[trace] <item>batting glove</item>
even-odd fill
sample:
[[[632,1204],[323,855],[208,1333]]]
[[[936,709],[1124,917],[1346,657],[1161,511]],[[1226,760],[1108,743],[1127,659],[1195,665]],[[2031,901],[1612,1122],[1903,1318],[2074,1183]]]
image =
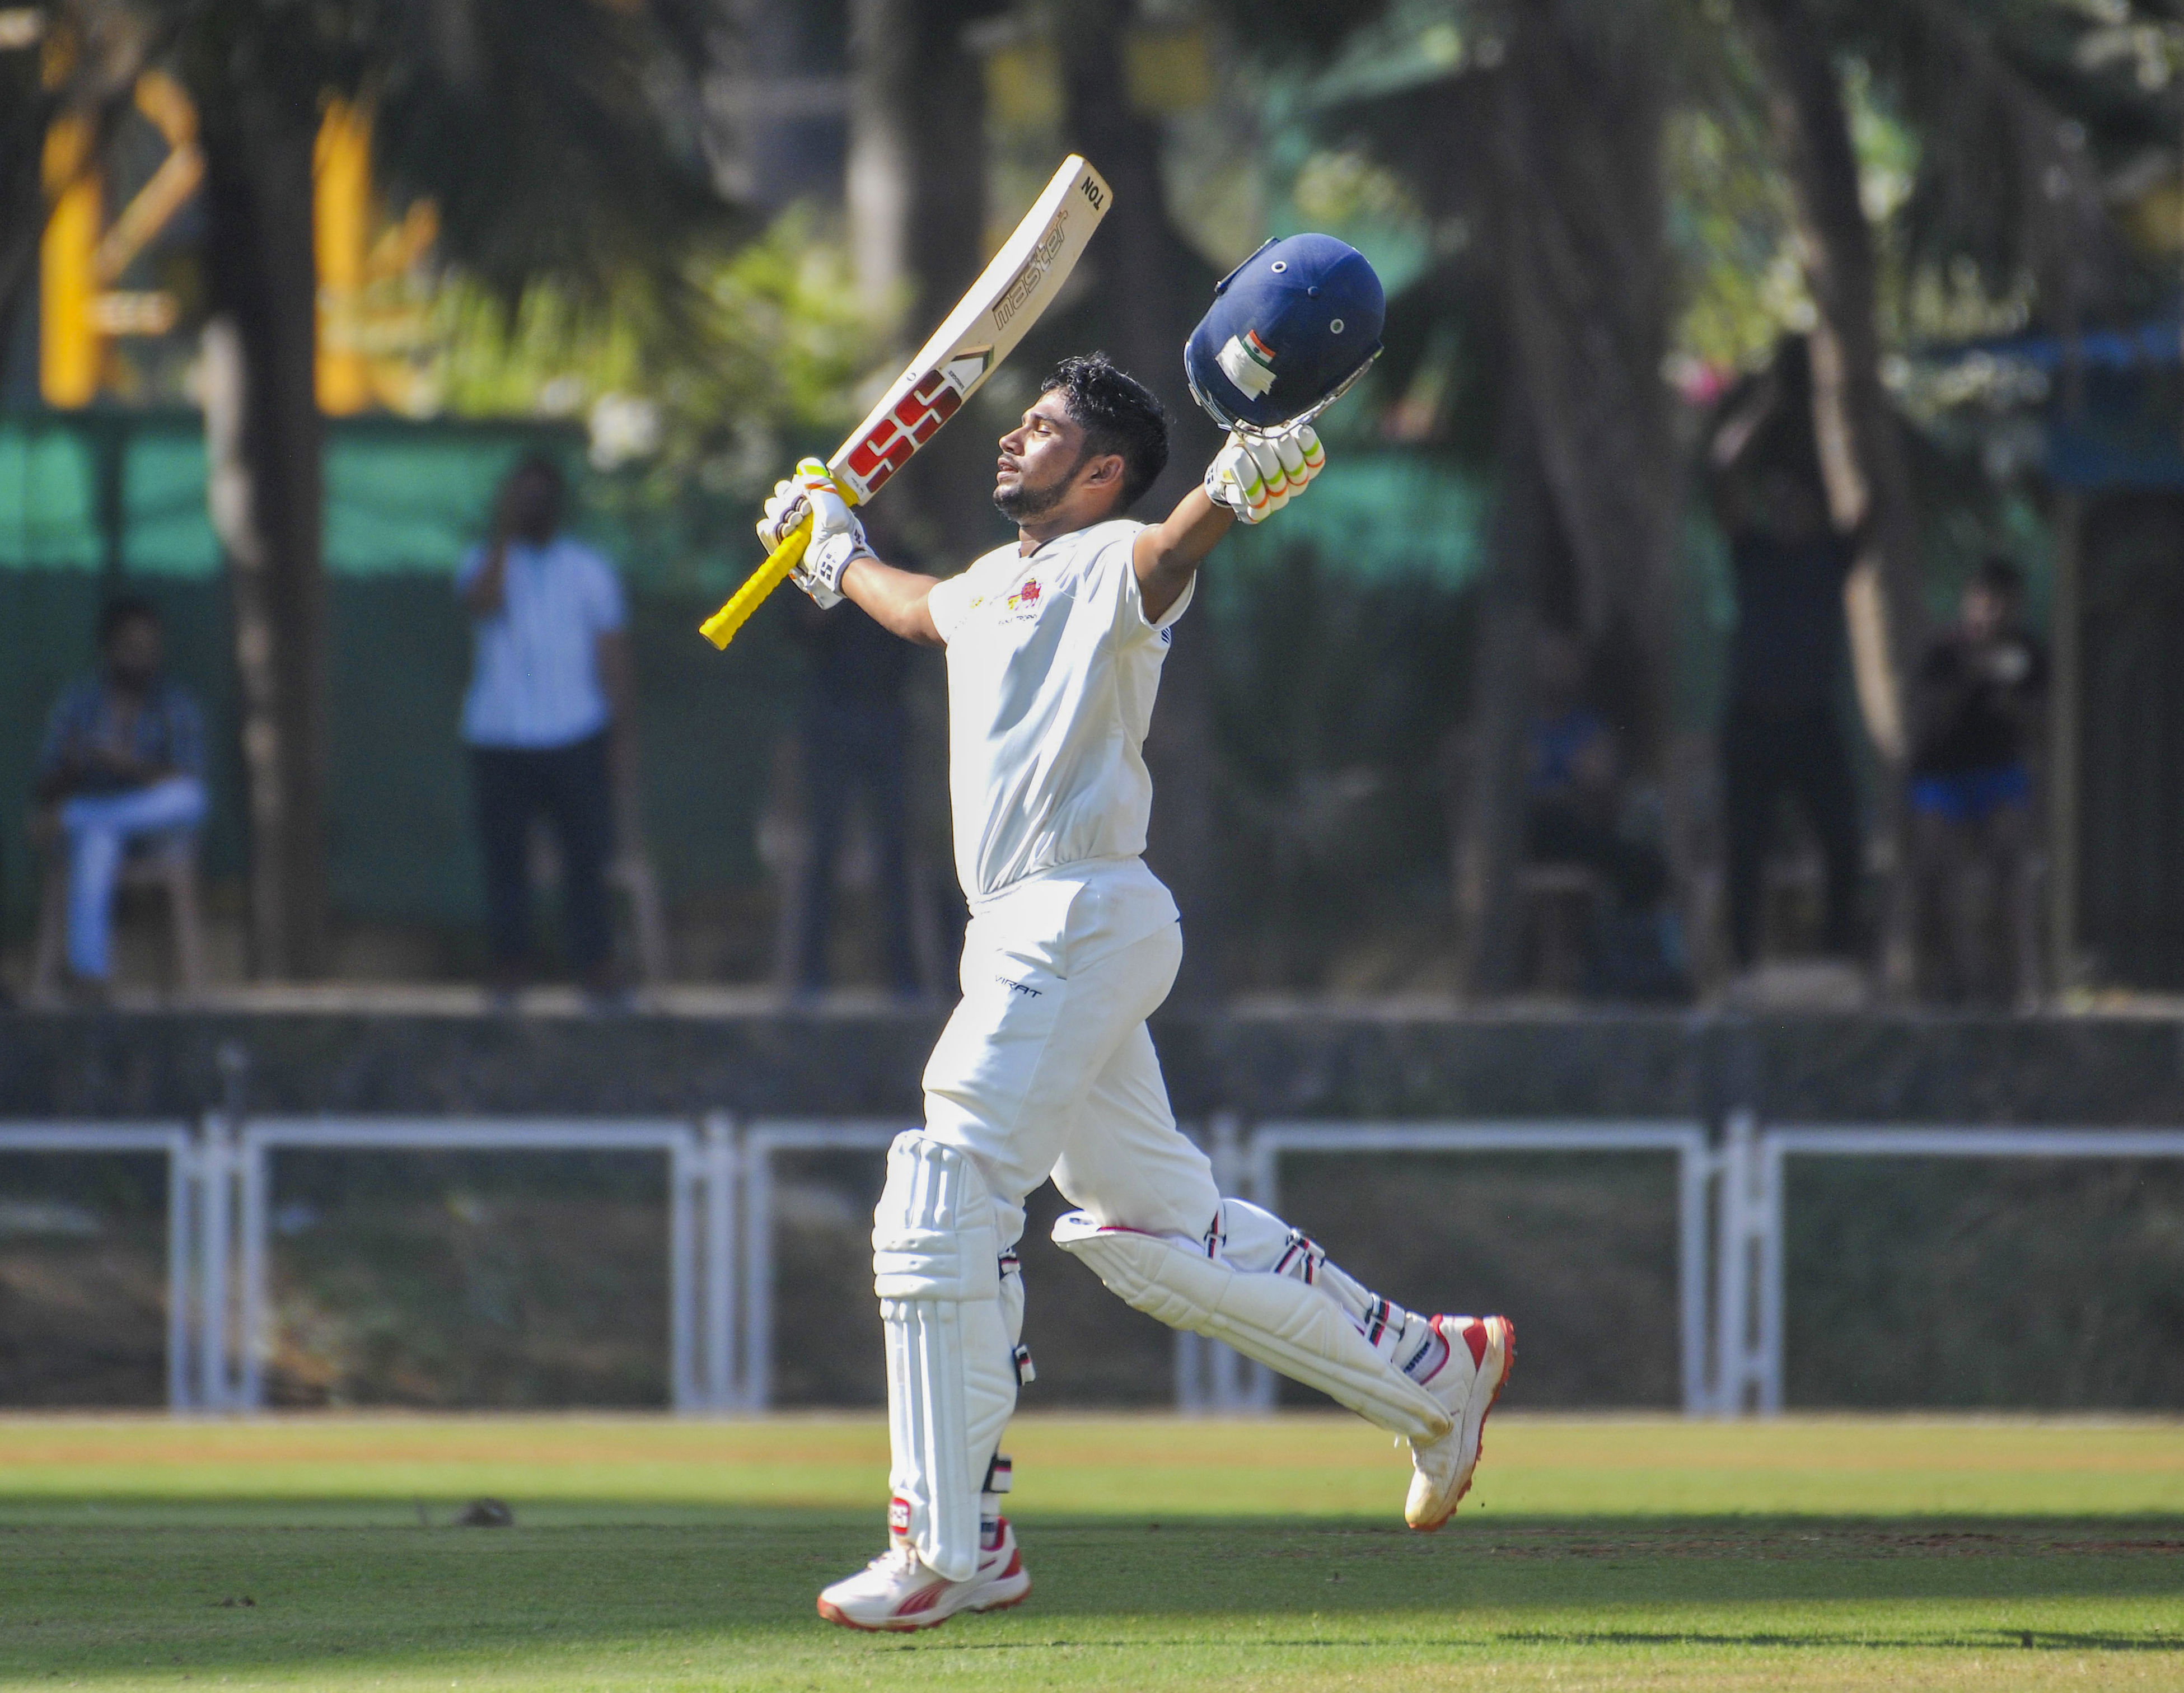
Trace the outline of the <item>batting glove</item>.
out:
[[[858,556],[873,556],[862,526],[836,486],[825,465],[814,457],[799,462],[794,475],[777,482],[755,527],[760,541],[772,551],[811,514],[813,530],[802,558],[790,578],[823,610],[841,602],[840,579],[849,563]]]
[[[1256,525],[1300,493],[1326,465],[1324,451],[1311,425],[1300,422],[1266,434],[1232,432],[1206,471],[1205,489],[1210,499],[1231,510],[1240,522]]]

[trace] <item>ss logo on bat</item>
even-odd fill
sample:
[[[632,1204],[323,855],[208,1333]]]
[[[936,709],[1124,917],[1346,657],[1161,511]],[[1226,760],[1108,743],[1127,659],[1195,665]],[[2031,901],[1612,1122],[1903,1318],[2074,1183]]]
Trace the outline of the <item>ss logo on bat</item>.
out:
[[[922,444],[960,406],[961,396],[943,371],[933,371],[883,417],[849,455],[846,467],[867,496],[907,462],[916,445]]]

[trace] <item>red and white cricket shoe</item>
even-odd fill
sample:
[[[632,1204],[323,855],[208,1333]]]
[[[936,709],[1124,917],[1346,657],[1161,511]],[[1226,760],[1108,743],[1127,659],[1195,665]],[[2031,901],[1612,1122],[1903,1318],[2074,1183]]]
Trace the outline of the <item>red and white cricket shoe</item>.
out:
[[[989,1519],[982,1537],[983,1546],[978,1571],[969,1580],[952,1581],[928,1568],[903,1537],[891,1536],[890,1549],[858,1573],[824,1589],[816,1601],[819,1616],[840,1626],[866,1631],[907,1631],[935,1627],[960,1612],[989,1612],[1013,1607],[1026,1598],[1031,1585],[1007,1518]]]
[[[1448,1408],[1455,1426],[1447,1434],[1429,1442],[1412,1441],[1414,1468],[1406,1506],[1406,1521],[1412,1529],[1432,1533],[1445,1524],[1470,1487],[1482,1450],[1484,1423],[1511,1374],[1514,1356],[1514,1327],[1506,1317],[1469,1317],[1440,1315],[1429,1319],[1447,1345],[1448,1356],[1440,1369],[1422,1385]]]

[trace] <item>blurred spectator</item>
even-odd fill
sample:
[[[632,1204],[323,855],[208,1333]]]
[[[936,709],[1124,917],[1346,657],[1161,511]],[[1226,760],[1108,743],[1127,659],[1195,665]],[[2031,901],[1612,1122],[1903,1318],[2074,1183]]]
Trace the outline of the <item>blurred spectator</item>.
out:
[[[1526,853],[1532,863],[1580,865],[1596,875],[1612,902],[1596,926],[1586,976],[1591,989],[1617,997],[1674,997],[1685,990],[1681,938],[1663,903],[1669,884],[1665,859],[1658,849],[1625,829],[1626,782],[1618,738],[1587,697],[1587,656],[1582,643],[1568,632],[1548,628],[1536,636],[1534,650],[1534,713],[1528,736]]]
[[[484,866],[492,966],[489,985],[499,1003],[510,1003],[529,976],[532,950],[528,844],[533,818],[543,816],[556,834],[562,868],[563,938],[571,965],[596,1009],[617,1004],[605,872],[613,848],[616,787],[635,780],[623,594],[613,568],[593,550],[560,533],[567,494],[563,475],[550,460],[534,454],[515,465],[499,489],[491,541],[466,558],[457,579],[458,594],[474,621],[474,669],[462,716],[462,736],[469,749]]]
[[[163,674],[164,635],[157,610],[145,599],[125,597],[107,604],[98,625],[102,671],[70,685],[52,709],[37,766],[35,792],[42,808],[37,833],[61,847],[67,866],[67,965],[78,991],[102,995],[109,979],[112,907],[124,854],[133,845],[195,830],[205,815],[203,715],[192,696]]]
[[[793,984],[799,993],[818,993],[829,985],[827,957],[838,863],[846,845],[851,807],[861,799],[877,862],[873,897],[886,987],[905,998],[920,991],[911,933],[912,894],[908,872],[905,777],[909,724],[905,691],[915,649],[887,633],[853,604],[823,612],[799,595],[794,628],[811,660],[801,722],[805,792],[810,822],[807,857],[795,883],[800,902],[794,927]],[[918,565],[896,536],[878,528],[867,514],[867,531],[883,557],[912,569]]]
[[[2037,1000],[2036,914],[2032,894],[2031,782],[2028,758],[2043,703],[2047,677],[2045,651],[2021,624],[2022,576],[2008,560],[1989,559],[1963,592],[1958,624],[1932,642],[1917,676],[1910,799],[1920,903],[1925,912],[1943,909],[1957,996],[1997,999],[1999,972],[1988,968],[1987,936],[2000,929],[2011,937],[2011,990],[2020,1004]],[[1990,928],[1984,909],[1991,880],[2001,920]]]
[[[1534,644],[1535,709],[1528,735],[1527,855],[1534,862],[1580,863],[1598,872],[1610,885],[1619,885],[1626,869],[1613,829],[1619,797],[1619,761],[1614,736],[1585,698],[1585,655],[1580,642],[1568,633],[1551,629],[1540,632]]]
[[[1786,794],[1797,803],[1819,844],[1825,866],[1824,947],[1832,954],[1854,951],[1859,833],[1856,793],[1837,710],[1838,690],[1848,661],[1842,588],[1856,554],[1856,540],[1829,526],[1820,489],[1810,476],[1778,467],[1762,475],[1747,509],[1732,515],[1730,548],[1738,616],[1730,649],[1727,697],[1722,728],[1723,787],[1730,923],[1736,962],[1746,970],[1756,963],[1761,931],[1764,868],[1778,803]]]

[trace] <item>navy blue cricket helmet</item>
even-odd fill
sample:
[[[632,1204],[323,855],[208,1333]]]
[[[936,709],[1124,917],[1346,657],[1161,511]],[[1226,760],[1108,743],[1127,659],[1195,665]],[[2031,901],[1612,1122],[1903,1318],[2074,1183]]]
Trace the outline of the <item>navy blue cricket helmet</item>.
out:
[[[1186,342],[1184,359],[1188,383],[1198,404],[1224,428],[1276,429],[1321,407],[1347,387],[1380,351],[1385,300],[1379,280],[1364,255],[1332,236],[1308,233],[1269,241],[1216,287],[1214,303]]]

